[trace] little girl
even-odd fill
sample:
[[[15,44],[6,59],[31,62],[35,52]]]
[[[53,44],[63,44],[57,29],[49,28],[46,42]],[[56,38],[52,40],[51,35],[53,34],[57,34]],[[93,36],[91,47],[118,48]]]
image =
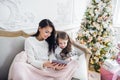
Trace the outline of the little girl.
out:
[[[81,73],[80,68],[81,64],[80,66],[79,60],[79,56],[82,54],[76,50],[75,47],[79,49],[85,53],[86,54],[91,54],[91,53],[87,48],[82,45],[79,45],[72,41],[69,36],[66,32],[58,32],[57,35],[56,39],[57,47],[55,50],[55,55],[58,60],[65,60],[69,61],[76,60],[78,61],[79,65],[78,69],[76,70],[73,76],[72,80],[79,80],[81,78],[80,75],[77,75]]]
[[[56,40],[57,44],[57,48],[55,50],[55,55],[58,61],[59,60],[63,60],[67,61],[76,60],[78,59],[78,55],[77,51],[75,51],[73,47],[70,39],[68,34],[65,32],[59,32],[57,35]],[[72,80],[79,80],[77,76],[76,78],[77,74],[77,70],[76,70],[73,76]]]
[[[56,40],[57,44],[57,48],[55,50],[55,54],[57,59],[60,60],[69,60],[67,61],[76,60],[78,57],[77,52],[73,49],[72,44],[70,40],[69,35],[65,32],[59,32],[57,35]]]

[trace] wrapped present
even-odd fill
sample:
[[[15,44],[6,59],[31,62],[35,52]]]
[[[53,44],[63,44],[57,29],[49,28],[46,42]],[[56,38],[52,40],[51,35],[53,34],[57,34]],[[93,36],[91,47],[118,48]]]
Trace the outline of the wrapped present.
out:
[[[120,70],[115,73],[114,74],[112,80],[120,80]]]
[[[107,70],[114,73],[114,72],[118,71],[118,70],[120,67],[120,66],[117,62],[116,60],[108,59],[106,60],[105,61],[102,66],[103,67]]]
[[[120,65],[118,64],[116,60],[107,59],[101,67],[100,69],[101,79],[102,80],[117,80],[118,75],[119,77],[118,73],[120,70]]]
[[[104,68],[102,67],[100,68],[101,80],[112,80],[113,76],[113,73],[112,73]]]

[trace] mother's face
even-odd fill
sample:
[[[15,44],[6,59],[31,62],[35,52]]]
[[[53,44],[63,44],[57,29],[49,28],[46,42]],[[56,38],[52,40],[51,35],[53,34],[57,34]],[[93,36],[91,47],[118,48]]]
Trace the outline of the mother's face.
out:
[[[51,34],[53,30],[50,26],[47,26],[43,28],[39,28],[40,33],[39,36],[43,39],[45,40],[46,39],[51,36]]]

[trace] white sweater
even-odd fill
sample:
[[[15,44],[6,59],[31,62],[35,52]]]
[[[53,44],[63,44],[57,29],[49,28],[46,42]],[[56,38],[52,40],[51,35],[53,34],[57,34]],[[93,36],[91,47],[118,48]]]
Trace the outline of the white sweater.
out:
[[[52,53],[49,57],[48,54],[49,54],[48,51],[48,44],[45,40],[41,41],[38,40],[34,37],[30,37],[26,39],[25,42],[25,51],[27,54],[28,59],[27,62],[37,68],[42,69],[43,69],[43,63],[49,60],[56,59],[54,55]]]

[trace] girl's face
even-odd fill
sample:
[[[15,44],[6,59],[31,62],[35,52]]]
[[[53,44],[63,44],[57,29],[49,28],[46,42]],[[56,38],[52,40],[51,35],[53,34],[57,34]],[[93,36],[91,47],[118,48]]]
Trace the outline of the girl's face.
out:
[[[68,40],[60,39],[59,37],[58,42],[59,47],[63,49],[67,46]]]
[[[44,40],[51,36],[51,35],[53,29],[49,26],[47,26],[43,28],[39,28],[40,33],[39,36],[40,38]]]

